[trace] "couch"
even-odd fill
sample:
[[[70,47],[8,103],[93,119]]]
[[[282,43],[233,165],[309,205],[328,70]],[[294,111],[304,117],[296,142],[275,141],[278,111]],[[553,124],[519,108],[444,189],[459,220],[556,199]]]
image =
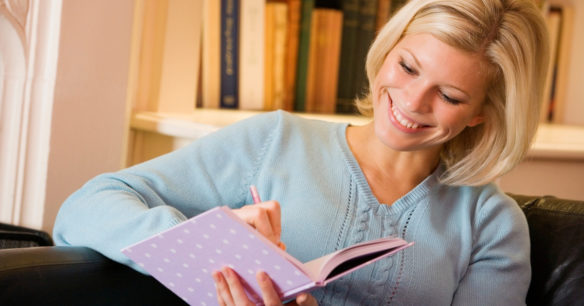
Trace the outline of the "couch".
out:
[[[0,250],[0,305],[184,305],[183,301],[177,297],[151,277],[143,275],[125,266],[112,261],[92,250],[84,247],[39,246],[33,247],[4,249]],[[511,195],[518,203],[526,215],[530,227],[532,266],[532,280],[526,301],[528,305],[584,305],[584,202],[561,199],[549,196],[541,197]]]

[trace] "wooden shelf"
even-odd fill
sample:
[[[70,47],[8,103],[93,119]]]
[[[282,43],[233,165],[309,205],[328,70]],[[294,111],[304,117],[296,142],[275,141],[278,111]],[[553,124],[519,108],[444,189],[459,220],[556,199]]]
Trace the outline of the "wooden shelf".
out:
[[[189,113],[173,113],[139,112],[132,115],[130,125],[132,129],[158,133],[174,137],[194,139],[209,133],[217,129],[261,113],[263,111],[255,111],[212,109],[198,109]],[[355,125],[363,125],[371,120],[362,116],[329,114],[294,113],[306,118],[317,119],[333,122],[348,122]]]
[[[188,139],[195,139],[225,126],[260,113],[260,111],[225,110],[213,109],[198,109],[190,113],[165,113],[143,112],[135,113],[131,119],[131,129],[151,132],[172,137]],[[541,124],[534,143],[527,157],[538,158],[584,160],[584,127],[553,124]],[[355,125],[363,125],[371,120],[362,116],[340,115],[333,114],[329,115],[300,113],[296,113],[302,117],[337,122],[348,122]]]
[[[529,154],[530,157],[541,158],[568,159],[584,160],[584,126],[573,126],[557,124],[541,124],[536,135],[536,138]]]

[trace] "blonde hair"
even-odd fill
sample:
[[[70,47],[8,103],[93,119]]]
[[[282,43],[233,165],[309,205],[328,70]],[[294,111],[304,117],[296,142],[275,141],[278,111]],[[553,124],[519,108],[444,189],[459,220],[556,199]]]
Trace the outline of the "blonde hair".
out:
[[[412,0],[399,10],[379,32],[367,55],[366,68],[369,85],[373,83],[387,55],[400,39],[408,35],[424,33],[430,34],[445,43],[461,50],[480,54],[485,59],[487,76],[487,93],[483,106],[484,123],[472,128],[467,128],[444,146],[440,157],[447,168],[441,178],[442,183],[453,185],[481,185],[492,181],[510,170],[520,162],[528,151],[537,128],[549,57],[548,33],[541,12],[530,0]],[[366,97],[357,101],[358,110],[365,115],[372,115],[371,91]]]

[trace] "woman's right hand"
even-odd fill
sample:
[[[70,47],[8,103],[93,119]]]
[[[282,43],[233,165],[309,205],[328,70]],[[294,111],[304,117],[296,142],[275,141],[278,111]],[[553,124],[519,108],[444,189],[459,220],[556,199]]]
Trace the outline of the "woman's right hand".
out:
[[[217,301],[220,306],[234,306],[239,305],[243,306],[254,305],[248,298],[243,286],[237,273],[228,267],[224,267],[221,271],[214,271],[213,276],[217,293]],[[256,275],[256,279],[260,288],[264,305],[269,306],[277,306],[282,305],[278,294],[270,277],[264,271],[258,271]],[[303,293],[294,300],[286,304],[288,306],[319,306],[316,300],[311,294]]]
[[[280,206],[277,201],[266,201],[251,205],[246,205],[241,208],[232,210],[236,215],[257,230],[268,239],[285,251],[285,246],[281,241],[281,217]]]

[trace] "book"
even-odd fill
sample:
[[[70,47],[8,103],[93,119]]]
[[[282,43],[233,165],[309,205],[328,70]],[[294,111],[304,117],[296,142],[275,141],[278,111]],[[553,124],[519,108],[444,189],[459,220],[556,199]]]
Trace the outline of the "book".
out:
[[[395,14],[398,10],[399,10],[406,4],[407,0],[391,0],[391,5],[390,3],[391,11],[391,15]],[[366,1],[368,0],[364,0]]]
[[[164,51],[159,92],[158,112],[191,112],[195,109],[197,92],[200,53],[201,31],[203,21],[202,14],[202,2],[198,1],[181,0],[168,2],[168,14],[166,22],[166,34],[164,38]]]
[[[310,37],[310,43],[308,65],[308,70],[306,84],[305,111],[315,113],[335,113],[337,101],[337,94],[338,74],[340,54],[343,16],[341,9],[322,7],[318,7],[313,10]]]
[[[368,91],[369,86],[365,68],[366,64],[366,59],[370,46],[374,39],[376,34],[376,21],[378,0],[360,0],[359,14],[358,41],[355,53],[354,72],[355,93],[359,98],[366,96]]]
[[[391,0],[378,0],[378,4],[376,20],[376,30],[378,33],[380,29],[386,24],[389,19],[391,15]]]
[[[285,60],[287,32],[288,6],[287,2],[272,1],[268,1],[265,5],[266,12],[265,17],[266,30],[265,35],[265,62],[264,109],[269,110],[282,109],[284,106],[285,84]]]
[[[203,7],[203,46],[202,77],[202,108],[219,108],[220,92],[220,73],[221,69],[220,62],[221,47],[220,43],[221,21],[221,1],[215,0],[204,0]]]
[[[357,96],[355,88],[354,75],[354,62],[356,54],[356,48],[358,40],[359,12],[359,0],[343,0],[342,4],[343,18],[343,24],[341,44],[341,53],[339,62],[338,85],[336,113],[356,113],[355,100]]]
[[[258,81],[264,79],[264,53],[265,7],[266,5],[265,0],[240,0],[240,17],[239,72],[239,109],[248,110],[262,110],[264,105],[264,82]]]
[[[553,112],[552,103],[554,98],[555,72],[557,72],[557,52],[559,48],[560,36],[561,14],[561,10],[555,9],[551,9],[546,16],[546,24],[548,28],[550,43],[550,59],[548,67],[548,72],[546,85],[544,89],[543,98],[540,114],[540,122],[550,122],[553,118]]]
[[[304,0],[301,4],[301,13],[300,22],[299,39],[296,74],[296,86],[294,106],[294,110],[301,112],[305,110],[306,84],[308,69],[308,60],[309,54],[310,36],[312,12],[314,8],[314,0]]]
[[[183,0],[177,1],[147,1],[142,4],[144,19],[141,25],[143,31],[140,44],[140,70],[138,80],[138,89],[135,109],[159,112],[192,112],[195,108],[198,86],[200,58],[201,30],[203,21],[202,10],[202,2]]]
[[[294,107],[296,82],[296,70],[298,57],[299,39],[301,12],[301,0],[288,0],[288,19],[286,43],[285,64],[285,76],[284,78],[285,82],[284,105],[283,109],[289,111],[293,111]]]
[[[575,37],[578,37],[575,25],[576,21],[574,7],[570,5],[555,5],[550,5],[550,11],[556,11],[560,13],[560,20],[559,29],[557,35],[557,48],[555,58],[553,65],[553,76],[552,87],[550,94],[550,107],[548,111],[548,119],[550,123],[565,124],[576,123],[577,121],[571,121],[569,117],[580,118],[581,111],[573,107],[579,103],[568,103],[568,93],[570,77],[570,73],[574,64],[573,48],[576,43]]]
[[[238,108],[238,92],[239,86],[238,81],[239,57],[238,59],[239,49],[239,6],[240,2],[237,0],[221,0],[221,31],[220,35],[221,51],[220,66],[221,64],[220,91],[220,108],[230,108],[234,109]]]
[[[166,22],[166,17],[168,9],[168,3],[161,1],[145,1],[142,3],[143,19],[140,23],[142,28],[139,40],[139,52],[138,57],[139,65],[137,76],[137,86],[136,98],[133,105],[133,111],[158,111],[158,95],[161,79],[161,68],[163,61],[164,41]]]
[[[386,237],[351,246],[305,263],[301,262],[282,250],[238,217],[228,207],[217,207],[200,214],[165,231],[123,249],[122,252],[187,303],[213,305],[217,303],[212,273],[226,266],[231,267],[239,276],[249,298],[255,303],[261,302],[261,291],[254,276],[258,270],[265,271],[271,278],[283,301],[315,288],[323,286],[351,272],[397,252],[412,245],[400,238]]]

